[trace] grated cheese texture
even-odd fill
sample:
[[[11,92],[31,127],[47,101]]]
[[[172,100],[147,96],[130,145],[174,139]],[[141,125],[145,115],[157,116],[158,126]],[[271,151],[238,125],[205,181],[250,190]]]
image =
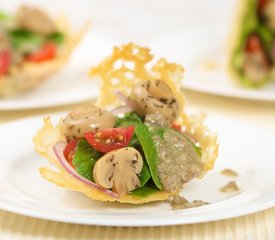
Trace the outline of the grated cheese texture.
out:
[[[95,79],[99,78],[101,83],[100,94],[97,103],[98,106],[103,107],[111,105],[118,105],[119,101],[115,93],[119,90],[127,96],[129,96],[132,88],[138,81],[142,81],[160,79],[166,82],[175,94],[175,96],[179,103],[180,108],[182,108],[184,103],[184,97],[180,89],[182,79],[184,70],[182,66],[174,63],[170,63],[165,59],[160,59],[154,65],[153,60],[154,56],[150,52],[150,48],[141,47],[130,42],[129,44],[118,47],[114,47],[112,55],[106,58],[96,67],[91,68],[89,74],[91,78]]]

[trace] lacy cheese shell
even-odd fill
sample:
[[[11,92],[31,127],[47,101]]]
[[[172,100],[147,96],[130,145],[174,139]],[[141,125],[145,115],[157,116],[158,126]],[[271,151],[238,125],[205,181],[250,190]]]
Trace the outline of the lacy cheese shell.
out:
[[[105,201],[116,201],[124,203],[140,204],[155,201],[162,201],[168,199],[169,196],[174,194],[162,191],[143,197],[131,195],[126,195],[115,198],[95,188],[88,186],[70,175],[62,166],[53,151],[53,146],[60,141],[66,141],[65,135],[63,129],[63,124],[62,119],[55,127],[52,123],[49,117],[44,119],[44,124],[43,128],[39,130],[33,139],[35,146],[35,150],[44,157],[51,163],[52,167],[41,167],[39,170],[42,176],[49,181],[59,186],[76,191],[82,192],[90,198],[94,200]],[[200,142],[202,150],[202,160],[204,164],[204,170],[202,173],[201,177],[208,171],[213,168],[214,162],[217,156],[218,150],[217,136],[209,131],[209,130],[203,123],[204,116],[194,115],[190,117],[185,116],[185,121],[188,132],[193,132],[193,136]]]
[[[100,95],[96,104],[101,107],[108,107],[116,105],[119,105],[119,100],[115,92],[120,91],[129,96],[132,88],[138,81],[160,79],[166,82],[172,90],[182,112],[180,116],[177,120],[177,123],[186,127],[187,133],[195,139],[198,140],[202,149],[202,161],[205,167],[205,171],[211,170],[214,166],[214,162],[218,154],[218,144],[216,134],[212,133],[208,127],[204,124],[205,114],[187,116],[184,111],[185,101],[184,95],[180,88],[183,78],[184,69],[181,65],[174,63],[170,63],[164,58],[156,61],[154,60],[149,48],[141,47],[133,43],[128,44],[113,48],[113,54],[105,59],[96,67],[91,68],[90,73],[90,77],[94,79],[99,79],[101,83]],[[201,175],[202,177],[205,173],[204,171]]]
[[[102,107],[118,105],[119,101],[115,92],[119,91],[123,93],[128,97],[132,88],[138,81],[147,80],[161,79],[165,81],[175,94],[175,96],[179,103],[181,109],[184,105],[184,96],[180,90],[180,87],[184,70],[182,66],[175,63],[169,63],[166,59],[162,58],[152,65],[153,57],[154,57],[150,52],[149,48],[140,47],[130,42],[129,44],[114,48],[113,54],[104,60],[96,67],[91,68],[89,74],[92,79],[99,79],[101,83],[100,94],[96,105]]]
[[[64,19],[60,19],[56,23],[60,30],[65,33],[66,37],[64,42],[58,50],[57,56],[54,59],[38,63],[34,62],[24,62],[18,66],[13,66],[11,67],[9,75],[0,76],[0,98],[4,98],[16,95],[20,93],[34,88],[42,82],[51,76],[56,72],[66,63],[75,47],[79,42],[89,27],[89,23],[84,24],[78,32],[72,32],[69,27],[67,21]]]
[[[199,142],[202,155],[201,160],[204,167],[200,177],[213,168],[215,160],[218,154],[218,144],[217,135],[211,132],[204,122],[205,118],[205,114],[193,115],[188,116],[184,111],[184,96],[180,89],[180,81],[182,80],[183,68],[179,65],[173,63],[169,63],[164,59],[159,60],[148,70],[146,66],[153,58],[148,48],[143,48],[131,43],[118,48],[114,48],[114,53],[103,61],[99,66],[91,69],[90,74],[93,77],[99,77],[101,81],[101,93],[98,100],[97,105],[103,107],[108,107],[120,104],[114,91],[120,91],[128,95],[136,81],[143,79],[144,80],[162,79],[170,86],[179,102],[183,112],[178,119],[177,123],[185,127],[188,134]],[[162,201],[167,199],[175,193],[171,193],[160,191],[144,197],[135,196],[130,194],[115,198],[97,189],[87,185],[74,178],[63,168],[53,152],[53,146],[60,141],[66,141],[64,133],[62,119],[55,127],[51,122],[50,118],[44,118],[44,128],[39,130],[33,140],[35,145],[35,150],[47,159],[54,167],[44,167],[40,168],[40,172],[43,177],[59,186],[78,191],[83,193],[93,200],[106,201],[117,201],[123,203],[140,204],[155,201]]]

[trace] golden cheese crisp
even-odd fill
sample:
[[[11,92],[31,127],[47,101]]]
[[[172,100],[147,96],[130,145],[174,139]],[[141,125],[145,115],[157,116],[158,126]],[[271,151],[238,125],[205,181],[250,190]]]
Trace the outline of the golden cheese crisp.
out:
[[[96,104],[103,107],[112,104],[118,104],[118,99],[115,92],[119,90],[128,96],[135,84],[140,80],[148,80],[161,79],[166,82],[176,95],[181,107],[184,105],[184,97],[179,88],[181,83],[183,71],[184,71],[183,67],[174,63],[170,63],[165,59],[161,59],[152,65],[153,60],[153,56],[150,52],[149,48],[140,47],[132,43],[119,47],[115,47],[112,55],[108,57],[96,67],[91,68],[89,73],[90,77],[99,77],[101,82],[100,95]]]
[[[183,75],[183,68],[179,65],[173,63],[169,63],[166,59],[162,59],[153,64],[153,56],[148,48],[144,48],[131,43],[120,47],[115,47],[112,55],[103,60],[98,66],[91,69],[89,74],[93,78],[99,78],[101,81],[101,91],[98,99],[97,106],[103,107],[118,106],[119,102],[116,92],[121,92],[127,96],[131,93],[132,88],[139,82],[153,81],[160,79],[168,85],[179,104],[180,113],[175,123],[181,126],[184,131],[191,139],[195,139],[200,149],[200,156],[197,164],[199,167],[195,177],[201,178],[205,173],[213,168],[215,160],[218,154],[218,144],[217,135],[209,130],[209,128],[204,124],[205,114],[193,115],[189,115],[184,112],[185,103],[183,94],[180,90],[180,85]],[[81,192],[93,200],[106,201],[116,201],[124,203],[140,204],[155,201],[163,201],[174,195],[179,193],[178,189],[174,191],[162,188],[148,194],[134,195],[130,190],[128,194],[119,194],[109,188],[102,191],[102,186],[87,184],[68,172],[63,165],[58,159],[53,149],[57,142],[66,142],[68,138],[67,127],[62,119],[55,127],[52,123],[49,117],[44,119],[44,126],[37,133],[33,139],[35,146],[35,150],[49,161],[53,165],[50,167],[40,167],[40,174],[49,181],[62,187]],[[154,168],[149,164],[150,172]],[[171,129],[168,135],[174,132]],[[150,115],[153,119],[156,115]],[[140,137],[137,131],[136,133],[138,138]],[[186,144],[192,146],[188,141]],[[166,119],[162,122],[166,123]]]

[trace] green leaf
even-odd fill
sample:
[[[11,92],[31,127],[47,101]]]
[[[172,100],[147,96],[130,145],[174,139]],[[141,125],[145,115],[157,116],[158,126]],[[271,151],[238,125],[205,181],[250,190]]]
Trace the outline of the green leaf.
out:
[[[130,141],[129,145],[127,146],[132,147],[138,149],[139,149],[140,143],[138,139],[137,138],[136,134],[133,134],[132,139]]]
[[[197,146],[193,143],[193,146],[196,152],[200,158],[202,157],[201,148]]]
[[[158,167],[158,157],[157,150],[155,145],[151,134],[147,126],[141,123],[135,125],[135,133],[142,147],[145,157],[146,160],[153,180],[156,185],[159,189],[162,189],[162,185],[159,179],[158,174],[157,165]]]
[[[40,47],[43,43],[45,39],[41,36],[30,31],[22,29],[16,29],[9,32],[9,35],[11,39],[12,44],[14,48],[21,51],[22,52],[26,52],[30,51],[34,49],[40,48]]]
[[[140,174],[139,181],[140,179],[140,187],[143,187],[148,181],[151,177],[149,169],[147,163],[144,161],[141,173]]]
[[[102,154],[91,147],[86,140],[80,140],[78,144],[77,145],[76,151],[74,155],[73,161],[73,165],[74,165],[77,172],[82,176],[89,180],[94,181],[93,174],[92,175],[94,164],[95,166],[96,160],[98,160],[102,155]]]
[[[259,25],[257,29],[257,32],[261,38],[263,42],[263,44],[267,51],[272,52],[272,45],[274,37],[274,33],[265,25]]]
[[[142,124],[142,119],[134,112],[130,112],[132,113],[128,113],[123,117],[117,117],[116,120],[115,127],[127,127],[134,124],[135,128],[138,124]],[[151,175],[149,170],[148,165],[146,161],[145,160],[143,166],[139,179],[140,179],[141,187],[143,187],[147,182],[150,179]],[[141,145],[138,138],[137,137],[135,132],[129,144],[129,146],[134,148],[140,151],[143,156],[144,161],[145,159],[145,157],[141,148]]]
[[[146,185],[141,188],[139,188],[131,192],[129,195],[132,195],[140,197],[146,197],[154,193],[159,192],[159,189],[155,188],[157,187],[153,185],[148,185],[150,184]]]
[[[182,132],[176,130],[172,128],[170,129],[172,130],[176,133],[181,135],[182,136],[190,143],[191,143],[194,148],[195,151],[200,158],[202,156],[201,149],[201,148],[194,144],[187,135]]]
[[[152,129],[150,129],[150,131],[152,135],[153,136],[157,135],[161,137],[163,140],[163,136],[165,132],[167,129],[168,128],[162,127],[155,127]]]
[[[132,112],[130,113],[126,113],[124,117],[116,117],[116,120],[115,127],[127,127],[132,125],[135,126],[140,123],[142,123],[142,120],[136,113]],[[134,134],[129,144],[130,147],[138,148],[139,144],[140,145],[139,141],[136,136],[136,134]]]
[[[139,123],[142,123],[142,119],[134,112],[130,112],[132,113],[128,113],[123,117],[116,117],[116,120],[115,127],[128,127],[126,126],[134,125],[134,126]]]
[[[63,33],[59,32],[56,32],[54,33],[50,35],[49,35],[47,39],[56,43],[56,44],[60,44],[64,43],[64,41],[65,37]]]

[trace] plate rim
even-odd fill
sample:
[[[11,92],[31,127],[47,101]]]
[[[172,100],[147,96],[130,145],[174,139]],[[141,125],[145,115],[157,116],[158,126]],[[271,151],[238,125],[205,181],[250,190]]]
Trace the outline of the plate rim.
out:
[[[275,94],[272,95],[272,92],[269,93],[264,95],[265,94],[259,94],[254,91],[250,89],[244,89],[236,88],[237,91],[233,92],[227,91],[227,90],[222,92],[220,91],[223,87],[216,86],[210,90],[210,86],[204,87],[203,86],[196,83],[193,84],[189,81],[182,80],[182,88],[187,90],[205,94],[209,95],[232,98],[235,99],[240,99],[253,101],[274,102],[275,102]]]
[[[44,220],[54,221],[62,223],[68,223],[86,225],[102,226],[111,227],[146,227],[169,226],[178,225],[197,224],[217,221],[230,219],[238,217],[243,217],[250,214],[258,213],[258,212],[272,208],[275,206],[275,198],[267,203],[262,203],[254,207],[250,207],[242,211],[233,207],[232,208],[225,209],[231,213],[226,216],[222,214],[214,215],[210,215],[205,216],[199,220],[195,218],[189,219],[187,221],[183,221],[184,217],[180,218],[176,217],[169,219],[169,222],[163,218],[154,219],[154,221],[148,221],[145,216],[143,220],[133,220],[125,219],[112,221],[109,215],[104,218],[99,220],[95,220],[89,217],[88,222],[86,217],[80,218],[73,218],[74,216],[70,218],[58,215],[59,214],[44,214],[42,215],[37,212],[33,212],[23,209],[19,207],[10,207],[7,205],[3,205],[0,201],[0,209],[6,211],[25,216],[39,219]],[[176,210],[174,214],[177,216],[177,214],[185,210]],[[240,205],[238,207],[240,208],[244,205]]]

